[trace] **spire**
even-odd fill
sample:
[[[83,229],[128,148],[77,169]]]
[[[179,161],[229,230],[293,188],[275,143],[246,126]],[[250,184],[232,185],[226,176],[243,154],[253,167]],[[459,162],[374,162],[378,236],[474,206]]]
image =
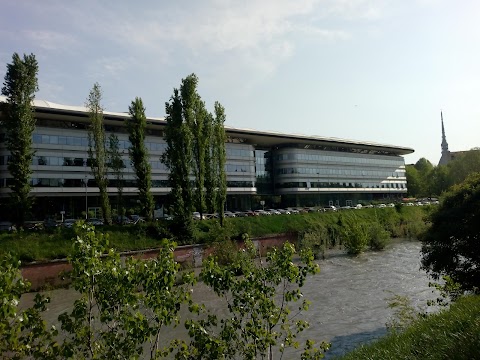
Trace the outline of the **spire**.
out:
[[[441,116],[442,134],[442,141],[441,146],[442,150],[442,154],[444,153],[448,153],[449,149],[448,148],[448,144],[446,140],[444,125],[443,118],[443,114],[441,110]]]

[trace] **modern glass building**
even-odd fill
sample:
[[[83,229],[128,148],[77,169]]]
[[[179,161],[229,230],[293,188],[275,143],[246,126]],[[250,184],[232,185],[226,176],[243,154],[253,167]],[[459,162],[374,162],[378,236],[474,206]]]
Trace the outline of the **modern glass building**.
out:
[[[387,198],[401,198],[407,193],[407,187],[403,155],[414,152],[411,148],[325,137],[287,134],[226,127],[227,141],[226,145],[227,159],[226,169],[228,193],[227,210],[242,210],[260,208],[263,201],[267,207],[347,205]],[[79,217],[81,212],[98,208],[98,189],[87,164],[88,136],[88,113],[85,108],[61,105],[35,99],[36,128],[32,138],[35,154],[32,165],[32,195],[39,206],[35,207],[37,217],[54,215],[62,211],[69,217]],[[162,118],[148,118],[146,143],[152,168],[152,190],[158,208],[168,202],[168,171],[160,159],[166,145],[162,135],[167,122]],[[113,132],[117,135],[125,166],[123,173],[123,191],[128,206],[135,207],[137,191],[135,184],[135,177],[128,155],[129,142],[125,124],[128,114],[124,113],[104,112],[106,136]],[[5,135],[0,128],[0,202],[5,205],[10,191],[8,187],[11,177],[7,169],[9,155],[4,142]],[[117,186],[113,174],[110,174],[109,190],[114,208]],[[4,102],[6,97],[0,97],[0,102]]]

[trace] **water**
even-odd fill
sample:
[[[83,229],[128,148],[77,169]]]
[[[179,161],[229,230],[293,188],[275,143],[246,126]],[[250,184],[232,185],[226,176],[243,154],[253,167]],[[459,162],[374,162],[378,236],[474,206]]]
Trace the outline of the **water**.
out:
[[[326,259],[318,262],[321,269],[320,274],[310,277],[303,289],[304,297],[312,302],[304,317],[310,322],[310,328],[304,331],[299,338],[301,343],[308,339],[331,342],[331,350],[327,352],[327,359],[344,353],[363,343],[369,342],[387,333],[385,325],[392,313],[388,306],[386,299],[396,294],[406,296],[412,299],[414,305],[425,312],[426,301],[437,297],[428,286],[429,281],[425,273],[420,270],[420,243],[413,241],[395,241],[382,252],[369,252],[354,258],[346,255],[341,251],[334,251],[328,254]],[[52,299],[46,319],[54,323],[59,314],[68,310],[78,295],[72,290],[58,289],[49,293]],[[194,288],[194,300],[204,302],[221,314],[225,304],[201,283]],[[175,329],[166,331],[163,340],[185,336],[185,331],[182,325]],[[284,355],[284,359],[299,358],[300,351],[290,351]],[[27,294],[22,300],[23,305],[29,303],[34,294]]]

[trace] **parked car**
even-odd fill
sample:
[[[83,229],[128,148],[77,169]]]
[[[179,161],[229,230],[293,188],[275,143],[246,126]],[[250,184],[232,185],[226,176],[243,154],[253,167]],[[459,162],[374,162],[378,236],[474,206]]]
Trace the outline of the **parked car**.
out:
[[[374,207],[379,208],[386,208],[386,205],[382,203],[383,204],[378,204]]]
[[[355,207],[355,209],[362,209],[363,208],[362,204],[357,204]]]
[[[274,215],[281,215],[281,212],[277,211],[279,210],[273,209],[267,209],[268,211],[269,212]]]
[[[130,224],[133,222],[127,216],[123,216],[119,215],[115,218],[115,223],[122,225]]]
[[[92,218],[88,219],[87,223],[94,226],[103,226],[104,224],[102,220],[97,218]]]
[[[62,225],[63,227],[68,228],[72,228],[75,223],[78,220],[74,219],[65,219]]]
[[[337,211],[337,208],[335,206],[331,205],[326,207],[325,206],[325,211]]]
[[[12,231],[14,227],[12,223],[8,221],[0,221],[0,231]]]
[[[54,219],[47,219],[43,221],[44,228],[55,228],[59,226],[59,222],[58,224]]]
[[[239,217],[246,217],[248,216],[246,212],[237,211],[233,213],[236,215],[234,216]]]
[[[290,215],[291,213],[289,210],[285,209],[276,209],[282,214]]]
[[[394,203],[390,203],[386,205],[388,206],[386,207],[394,208],[395,206],[395,204]]]
[[[225,217],[228,218],[232,218],[236,217],[234,213],[230,211],[225,211],[224,214]]]

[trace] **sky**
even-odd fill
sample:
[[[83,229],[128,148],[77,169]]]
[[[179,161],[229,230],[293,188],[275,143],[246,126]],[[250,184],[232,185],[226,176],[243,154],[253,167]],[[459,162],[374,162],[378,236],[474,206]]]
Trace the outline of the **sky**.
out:
[[[99,82],[103,92],[103,105],[106,111],[124,112],[135,97],[142,97],[148,117],[165,116],[165,104],[184,78],[194,72],[199,78],[198,91],[210,112],[216,100],[226,108],[228,126],[374,142],[414,148],[415,152],[404,157],[407,165],[424,157],[436,165],[441,157],[441,110],[443,114],[449,150],[457,151],[480,147],[480,43],[480,2],[476,0],[194,0],[161,1],[91,0],[76,1],[25,0],[2,2],[0,14],[0,75],[2,84],[13,53],[34,54],[39,63],[39,89],[36,98],[66,105],[83,105],[94,83]]]

